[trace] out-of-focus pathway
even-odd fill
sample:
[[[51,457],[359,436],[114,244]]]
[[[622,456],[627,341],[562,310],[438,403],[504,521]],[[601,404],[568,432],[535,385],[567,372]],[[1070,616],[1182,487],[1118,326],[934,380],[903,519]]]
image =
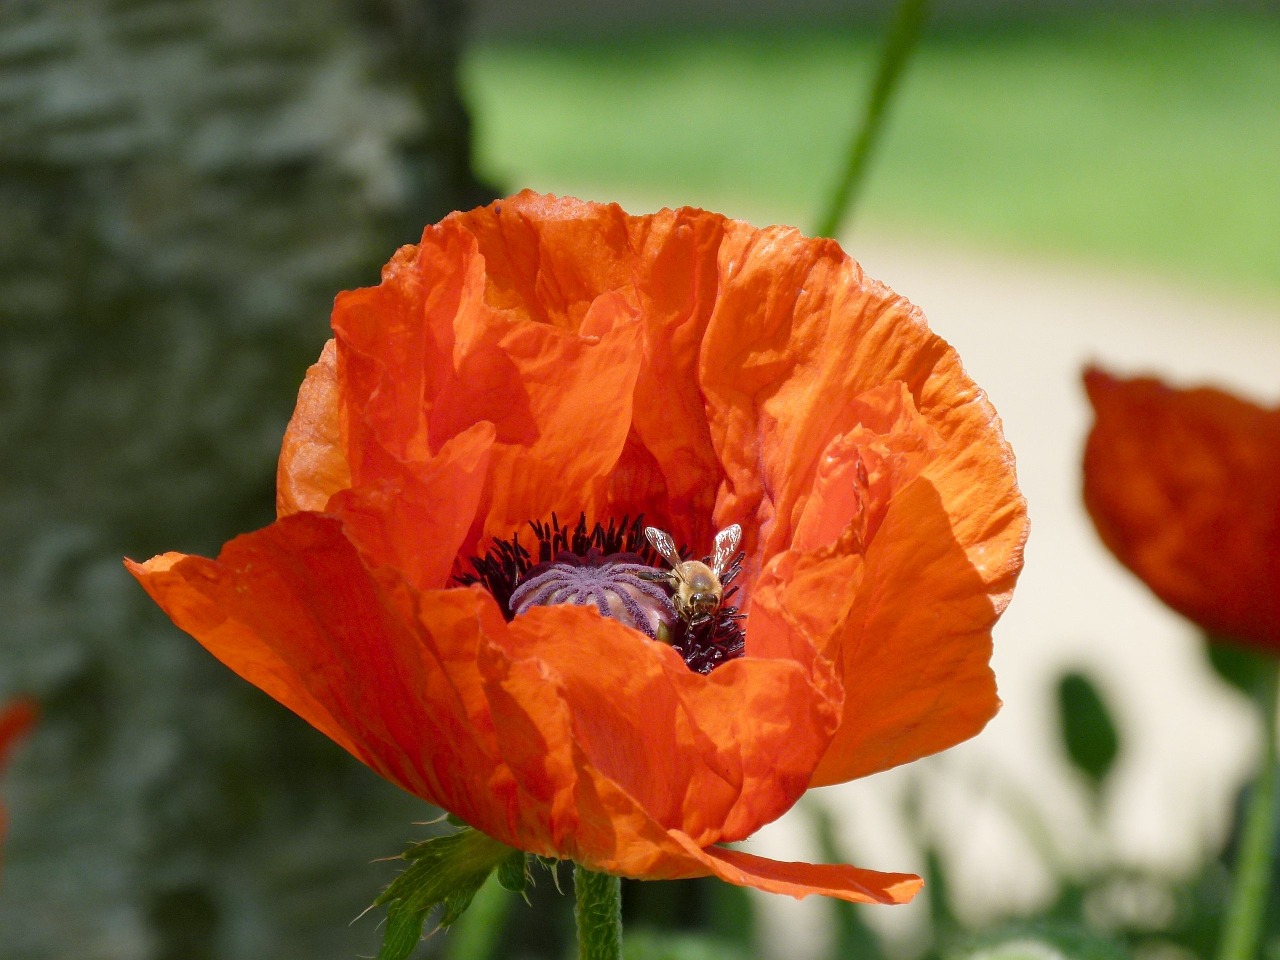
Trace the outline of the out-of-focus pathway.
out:
[[[1193,627],[1160,606],[1098,543],[1080,503],[1079,459],[1090,417],[1078,375],[1090,359],[1121,372],[1153,371],[1182,383],[1213,382],[1273,404],[1280,399],[1280,303],[1250,302],[1212,288],[1212,277],[1190,277],[1185,285],[1101,273],[1054,261],[923,246],[898,239],[853,237],[844,245],[867,271],[924,308],[933,329],[952,343],[1002,415],[1033,519],[1026,568],[1012,604],[997,630],[994,663],[1005,707],[980,737],[948,753],[888,774],[809,795],[837,813],[841,837],[854,863],[887,870],[920,869],[902,822],[902,799],[918,790],[921,817],[949,856],[951,889],[961,911],[975,920],[1037,907],[1054,889],[1041,857],[1009,810],[1033,810],[1063,861],[1079,869],[1108,857],[1130,865],[1189,872],[1221,839],[1232,798],[1249,772],[1258,733],[1243,703],[1206,670]],[[1122,732],[1122,752],[1102,809],[1103,830],[1092,827],[1088,795],[1060,757],[1055,716],[1055,684],[1060,672],[1075,666],[1090,672],[1108,698]],[[822,902],[761,898],[775,939],[764,955],[797,957],[796,932],[821,928]],[[759,834],[753,848],[785,860],[818,855],[803,807]],[[866,910],[868,919],[908,943],[927,923],[923,902],[904,907]]]

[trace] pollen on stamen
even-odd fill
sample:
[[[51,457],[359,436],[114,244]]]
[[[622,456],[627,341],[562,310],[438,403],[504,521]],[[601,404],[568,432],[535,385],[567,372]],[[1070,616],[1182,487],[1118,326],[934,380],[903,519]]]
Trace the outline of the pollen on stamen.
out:
[[[483,556],[471,558],[472,572],[456,574],[453,581],[462,585],[480,584],[492,594],[510,620],[535,606],[561,604],[588,606],[635,629],[651,639],[670,643],[692,670],[704,674],[743,653],[744,639],[739,610],[725,601],[710,619],[693,626],[677,615],[670,588],[663,582],[644,578],[644,574],[666,569],[665,561],[656,555],[643,534],[643,517],[589,527],[583,514],[574,527],[562,527],[554,513],[549,522],[530,521],[535,543],[527,550],[516,533],[508,540],[496,540]],[[741,569],[739,555],[721,577],[726,601],[737,591],[728,585]]]

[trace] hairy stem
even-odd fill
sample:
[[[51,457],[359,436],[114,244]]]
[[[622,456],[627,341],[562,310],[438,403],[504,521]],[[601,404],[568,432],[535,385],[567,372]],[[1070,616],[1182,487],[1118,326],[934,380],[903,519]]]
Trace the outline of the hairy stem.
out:
[[[576,920],[579,951],[579,960],[621,960],[621,880],[617,877],[590,871],[580,865],[575,865]]]

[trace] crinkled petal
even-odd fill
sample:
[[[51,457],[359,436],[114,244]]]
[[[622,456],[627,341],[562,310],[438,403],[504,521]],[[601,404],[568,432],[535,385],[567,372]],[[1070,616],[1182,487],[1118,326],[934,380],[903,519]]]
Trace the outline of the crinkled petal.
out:
[[[332,319],[337,345],[341,420],[354,484],[362,485],[396,474],[395,463],[425,459],[450,437],[431,437],[429,425],[434,399],[453,372],[456,332],[461,317],[472,317],[480,308],[484,285],[484,264],[474,254],[474,241],[464,236],[449,235],[441,244],[402,247],[384,268],[380,285],[343,292],[336,298]]]
[[[847,537],[850,547],[862,553],[875,535],[897,492],[913,481],[927,465],[942,445],[939,436],[918,412],[904,383],[891,382],[863,393],[851,404],[857,425],[830,441],[819,458],[811,491],[798,501],[798,517],[790,549],[811,553]]]
[[[354,480],[359,486],[402,472],[397,462],[423,460],[480,420],[493,423],[496,435],[487,474],[489,481],[479,534],[508,537],[532,517],[595,511],[595,502],[606,498],[606,477],[621,456],[630,431],[633,390],[642,359],[638,306],[623,291],[604,289],[588,300],[563,301],[574,322],[559,316],[554,323],[502,290],[501,254],[510,247],[481,250],[464,217],[453,217],[427,230],[419,247],[403,250],[385,271],[381,286],[340,296],[334,314]],[[554,264],[539,262],[537,286],[580,288]],[[555,311],[556,299],[538,302],[539,309]]]
[[[727,221],[721,215],[693,209],[663,210],[651,216],[629,217],[618,207],[524,192],[495,205],[447,218],[440,230],[464,230],[473,235],[485,265],[485,304],[509,322],[532,320],[583,336],[597,336],[612,325],[601,321],[601,301],[621,300],[638,320],[643,336],[633,355],[639,364],[628,402],[629,428],[621,454],[606,462],[604,479],[583,488],[577,509],[599,516],[643,513],[682,542],[709,544],[715,530],[711,516],[723,472],[711,441],[698,374],[701,338],[714,307],[720,278],[717,252]],[[593,417],[601,414],[605,399],[614,404],[614,377],[597,378],[598,401],[588,406]]]
[[[715,307],[721,280],[717,251],[724,238],[726,219],[705,211],[687,208],[661,211],[651,216],[630,218],[631,268],[645,323],[645,358],[635,389],[633,428],[636,448],[645,454],[634,462],[618,465],[626,470],[629,498],[616,500],[615,512],[641,512],[696,551],[708,550],[723,517],[715,517],[716,502],[725,474],[708,422],[700,372],[703,356],[702,340]]]
[[[918,308],[868,276],[831,241],[811,240],[788,228],[755,229],[732,221],[719,252],[721,283],[701,352],[701,378],[712,435],[727,475],[716,509],[723,517],[754,517],[760,526],[761,562],[791,545],[803,502],[813,487],[823,452],[834,439],[858,426],[867,409],[856,398],[893,380],[906,384],[916,408],[943,442],[926,467],[944,500],[954,534],[1002,607],[1021,567],[1026,508],[1016,485],[1012,457],[989,402],[963,371],[954,350],[930,331]]]
[[[756,552],[761,590],[783,570],[770,562],[801,540],[830,538],[856,498],[832,485],[856,475],[856,465],[824,463],[825,455],[849,456],[859,431],[876,433],[867,421],[877,405],[858,401],[892,382],[904,383],[914,408],[935,437],[919,449],[924,460],[914,464],[933,492],[926,526],[911,525],[920,506],[900,506],[896,494],[881,517],[869,516],[865,562],[832,557],[831,566],[791,561],[787,572],[807,578],[790,594],[814,605],[808,609],[774,598],[773,608],[793,613],[768,617],[774,638],[757,648],[756,595],[749,596],[748,651],[816,645],[830,653],[845,678],[845,719],[814,783],[833,782],[942,749],[975,734],[998,705],[989,669],[990,633],[1021,568],[1027,516],[996,414],[946,343],[931,333],[918,309],[863,273],[833,242],[813,241],[780,227],[759,231],[733,223],[719,252],[722,279],[716,307],[703,341],[701,375],[713,439],[727,475],[717,500],[717,516],[757,528]],[[826,517],[810,506],[816,489],[833,513]],[[869,690],[866,661],[884,663],[872,673],[883,686]],[[775,635],[786,628],[805,634],[789,642]],[[850,613],[843,614],[855,586],[859,594]]]
[[[1280,651],[1280,410],[1264,409],[1214,389],[1175,390],[1151,378],[1122,380],[1094,368],[1085,374],[1085,384],[1097,418],[1086,445],[1084,460],[1084,500],[1104,544],[1165,602],[1212,633]]]
[[[665,828],[654,816],[651,808],[607,775],[609,764],[600,762],[608,746],[595,741],[593,730],[583,731],[582,710],[568,699],[572,693],[555,668],[538,658],[512,659],[491,647],[489,695],[505,756],[521,782],[551,809],[549,848],[595,870],[645,879],[680,879],[713,875],[742,886],[801,897],[815,893],[857,902],[898,903],[908,901],[921,886],[919,878],[901,874],[886,874],[847,866],[776,862],[737,851],[705,846],[678,828]],[[634,730],[623,730],[627,743],[614,747],[613,769],[639,750]],[[661,781],[665,769],[650,770],[650,776]],[[668,713],[655,702],[653,713],[660,718]],[[603,619],[599,625],[613,631],[616,626]]]
[[[941,751],[978,733],[1000,707],[989,662],[996,609],[986,584],[955,537],[950,517],[937,490],[923,475],[896,497],[866,555],[853,602],[834,634],[829,654],[842,665],[845,716],[813,778],[813,786],[843,782]],[[788,606],[788,585],[779,587],[779,605]]]
[[[394,784],[450,810],[501,841],[516,845],[527,828],[521,819],[541,817],[537,805],[520,796],[499,758],[475,663],[484,620],[499,630],[503,620],[490,598],[471,590],[436,591],[416,597],[401,583],[372,576],[335,518],[302,512],[229,542],[216,561],[170,553],[128,568],[172,619],[231,669],[285,705]],[[430,611],[430,618],[419,617],[418,608]]]
[[[330,500],[328,509],[342,517],[347,534],[371,563],[391,566],[413,587],[420,590],[444,588],[467,536],[475,522],[487,480],[494,439],[493,425],[485,420],[449,439],[437,454],[424,463],[403,464],[396,477],[340,492]]]
[[[792,661],[739,659],[704,676],[690,671],[674,651],[597,614],[594,609],[553,606],[534,609],[510,623],[510,649],[484,664],[499,735],[517,728],[538,730],[520,739],[549,745],[569,717],[570,734],[585,764],[632,797],[647,815],[666,829],[679,828],[700,845],[745,837],[789,808],[802,793],[834,727],[838,708],[813,686],[808,672]],[[523,763],[507,758],[528,788],[545,790],[544,801],[574,817],[589,818],[573,795],[583,772],[564,762],[553,776],[537,751]],[[547,705],[548,690],[556,691],[554,704]],[[557,838],[573,831],[556,830]]]
[[[639,324],[619,317],[619,323],[597,340],[566,333],[547,325],[517,324],[489,349],[477,347],[469,356],[474,365],[462,364],[458,381],[437,409],[440,416],[456,416],[459,429],[490,402],[501,403],[501,410],[486,411],[501,416],[489,474],[491,483],[484,532],[502,538],[523,527],[530,518],[548,516],[554,511],[571,516],[582,509],[594,515],[602,480],[621,455],[629,430],[632,391],[639,366]],[[492,388],[492,401],[480,396]],[[607,310],[622,310],[616,301]]]
[[[333,493],[351,486],[351,474],[342,442],[339,415],[339,392],[335,340],[326,343],[318,361],[309,368],[299,392],[296,406],[284,435],[277,471],[277,515],[281,517],[303,510],[321,511]]]

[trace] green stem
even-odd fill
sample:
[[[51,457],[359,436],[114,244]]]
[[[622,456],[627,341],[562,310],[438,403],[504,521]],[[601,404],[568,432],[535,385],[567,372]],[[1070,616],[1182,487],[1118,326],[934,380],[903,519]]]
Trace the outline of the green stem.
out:
[[[617,877],[590,871],[579,865],[575,865],[576,920],[580,960],[621,960],[621,880]]]
[[[815,232],[817,236],[835,237],[851,213],[871,155],[881,130],[886,109],[928,17],[930,0],[901,0],[883,44],[871,92],[865,104],[861,125],[852,141],[844,169]]]
[[[1255,960],[1266,905],[1271,874],[1271,858],[1276,832],[1275,806],[1277,791],[1277,704],[1279,673],[1275,660],[1268,660],[1264,678],[1260,678],[1255,698],[1263,723],[1263,747],[1258,774],[1250,793],[1235,863],[1235,877],[1219,952],[1219,960]]]

